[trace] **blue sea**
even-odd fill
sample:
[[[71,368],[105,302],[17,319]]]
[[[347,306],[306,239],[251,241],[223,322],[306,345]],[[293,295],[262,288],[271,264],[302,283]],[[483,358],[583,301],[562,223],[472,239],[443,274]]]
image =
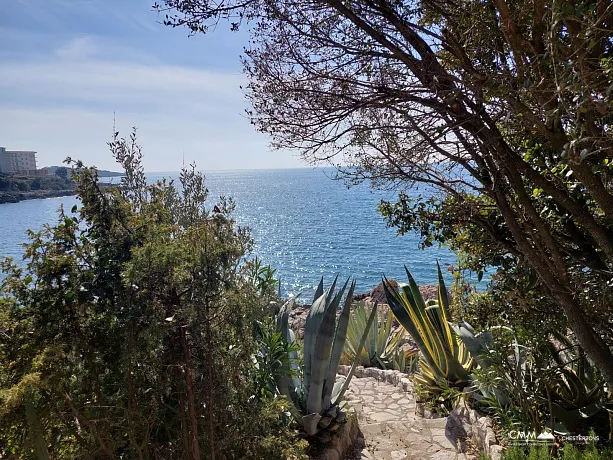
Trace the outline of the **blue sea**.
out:
[[[357,283],[356,292],[367,292],[380,282],[383,275],[402,281],[406,279],[404,264],[408,267],[418,284],[436,284],[436,263],[455,264],[455,255],[445,248],[419,249],[419,237],[413,234],[397,237],[395,229],[387,228],[376,208],[381,199],[394,200],[396,194],[391,191],[372,190],[366,183],[348,188],[344,182],[333,179],[334,169],[300,169],[219,171],[206,173],[206,182],[210,192],[209,199],[212,205],[220,195],[232,196],[236,202],[235,219],[239,225],[249,227],[255,243],[253,254],[277,270],[285,296],[301,294],[307,301],[322,275],[327,286],[338,273],[340,279],[355,278]],[[20,261],[23,254],[21,243],[27,240],[27,229],[39,230],[46,223],[55,223],[60,204],[68,211],[79,202],[74,196],[39,200],[30,200],[12,204],[0,204],[0,256],[10,256]],[[157,172],[147,178],[154,180],[161,177]],[[166,173],[167,178],[177,174]]]

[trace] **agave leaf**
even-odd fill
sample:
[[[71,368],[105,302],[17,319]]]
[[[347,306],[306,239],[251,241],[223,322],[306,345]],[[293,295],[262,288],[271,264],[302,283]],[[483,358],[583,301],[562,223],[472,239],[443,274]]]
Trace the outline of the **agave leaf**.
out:
[[[438,303],[441,309],[442,317],[442,321],[444,321],[444,328],[447,338],[447,343],[452,344],[452,354],[457,355],[459,346],[458,341],[454,337],[451,329],[449,325],[450,319],[451,319],[449,311],[450,300],[439,263],[437,260],[438,284]]]
[[[297,351],[293,350],[289,355],[289,363],[283,363],[282,367],[283,371],[277,380],[277,389],[279,393],[285,396],[291,401],[301,391],[301,384],[300,379],[296,376],[299,370],[298,357]],[[294,333],[289,325],[289,314],[295,303],[294,298],[283,305],[276,319],[276,324],[279,331],[281,331],[283,339],[289,344],[295,343],[295,337]],[[291,373],[295,377],[290,377]]]
[[[461,340],[472,356],[476,361],[481,360],[480,364],[482,368],[486,369],[489,365],[489,360],[488,360],[482,356],[484,352],[490,349],[493,345],[493,338],[490,331],[485,331],[477,335],[471,325],[466,322],[461,322],[456,326],[452,326],[454,331]]]
[[[422,310],[426,308],[426,306],[418,286],[405,264],[405,271],[407,275],[409,288],[413,298],[418,307],[421,307]]]
[[[291,378],[291,385],[290,390],[294,395],[300,393],[302,389],[301,387],[302,385],[299,376],[300,365],[299,364],[299,358],[297,350],[292,350],[289,354],[289,362],[290,370],[289,374],[294,376],[287,378]],[[289,330],[289,337],[288,344],[293,344],[295,341],[295,335],[291,327]],[[286,371],[286,375],[288,374]]]
[[[336,329],[336,312],[349,280],[345,284],[331,302],[327,303],[314,343],[313,351],[311,356],[310,379],[307,400],[307,413],[318,413],[322,411],[324,383],[331,357],[331,352],[334,340]]]
[[[358,349],[362,335],[367,323],[367,317],[363,301],[359,301],[352,314],[351,319],[348,325],[347,340],[347,345],[351,353],[351,360],[356,355],[362,355],[366,353],[365,361],[368,357],[366,351],[366,343],[362,350]]]
[[[313,300],[312,304],[314,304],[317,299],[322,296],[324,292],[323,281],[323,277],[321,277],[320,281],[316,289]]]
[[[276,318],[276,325],[279,331],[281,331],[283,337],[287,343],[290,343],[292,329],[289,326],[289,309],[286,308],[287,304],[284,304]],[[290,386],[291,384],[288,374],[290,367],[285,364],[283,366],[283,372],[277,378],[277,391],[291,400]]]
[[[359,303],[354,312],[353,320],[349,321],[347,332],[346,342],[345,347],[345,351],[346,355],[352,359],[355,355],[359,354],[359,350],[357,350],[359,343],[358,331],[360,330],[359,323],[360,321],[358,311],[360,307]]]
[[[413,293],[408,286],[402,287],[403,294],[402,295],[391,286],[388,279],[384,278],[383,284],[388,304],[394,315],[398,321],[411,336],[416,343],[421,352],[424,359],[431,367],[438,367],[442,359],[442,351],[430,322],[425,313],[425,305],[422,309],[413,297]]]
[[[332,393],[331,401],[338,401],[338,397],[340,393],[342,390],[344,384],[344,380],[338,380],[334,382]]]
[[[337,397],[333,401],[334,405],[338,404],[342,399],[348,387],[358,362],[358,356],[356,356],[349,372]],[[371,325],[377,316],[377,307],[379,303],[375,302],[367,323],[365,330],[360,342],[358,349],[362,349],[366,340],[367,335]]]
[[[336,277],[332,285],[326,293],[321,295],[317,298],[309,309],[309,313],[306,320],[304,334],[303,354],[304,362],[304,383],[303,385],[305,394],[309,395],[312,369],[312,359],[319,329],[326,311],[326,306],[330,305],[330,299],[333,294],[336,283],[338,277]]]
[[[449,319],[449,312],[448,310],[450,303],[448,292],[446,288],[439,262],[437,260],[437,268],[439,285],[438,286],[438,303],[443,307],[445,317]]]
[[[397,352],[393,358],[394,364],[394,368],[398,370],[400,370],[400,372],[405,372],[406,370],[406,361],[407,355],[403,350],[399,349],[398,348]]]
[[[334,384],[336,379],[336,375],[346,340],[351,308],[356,282],[353,280],[348,292],[340,315],[335,333],[333,346],[324,386],[324,395],[322,405],[323,410],[329,410]]]
[[[396,364],[401,353],[399,349],[404,333],[403,328],[393,333],[392,329],[394,318],[392,313],[389,309],[379,324],[378,318],[371,324],[364,347],[359,352],[357,349],[362,335],[366,328],[369,313],[369,309],[365,306],[365,302],[359,301],[350,318],[347,334],[346,348],[344,355],[346,359],[352,362],[355,356],[359,355],[358,365],[363,365],[367,367],[378,367],[384,369],[403,369],[404,367],[399,368]]]
[[[586,407],[568,410],[556,403],[552,403],[552,408],[553,416],[572,432],[575,431],[581,419],[584,419],[592,417],[600,412],[603,408],[602,403],[594,403]]]
[[[378,332],[377,336],[376,355],[383,357],[385,356],[386,348],[388,347],[392,324],[391,317],[391,311],[388,311],[384,317],[381,326],[377,326],[377,323],[373,322],[373,329]]]
[[[375,321],[373,321],[369,328],[364,330],[367,332],[366,341],[364,346],[368,355],[369,361],[374,360],[376,356],[378,356],[379,351],[377,330],[378,322],[378,318],[375,318]],[[364,315],[365,321],[367,316],[366,308],[364,308]]]
[[[360,301],[357,306],[353,313],[353,321],[350,321],[349,326],[351,330],[351,334],[350,338],[351,342],[351,348],[354,355],[361,355],[364,350],[358,349],[362,334],[366,327],[367,321],[367,317],[363,301]]]
[[[304,430],[308,435],[313,436],[317,434],[319,430],[318,429],[318,424],[322,417],[319,413],[311,413],[311,414],[303,416],[299,419],[300,423]]]
[[[281,331],[285,340],[289,342],[287,331],[291,331],[291,328],[289,326],[289,314],[295,305],[295,299],[291,299],[284,303],[276,317],[276,323],[277,329]]]
[[[448,321],[448,298],[439,266],[439,301],[425,303],[415,281],[406,268],[409,284],[401,287],[400,293],[390,285],[388,280],[384,278],[384,287],[389,306],[395,317],[413,338],[422,354],[423,361],[432,372],[436,380],[443,379],[453,384],[460,382],[466,382],[470,379],[468,374],[473,362],[463,344],[458,341]]]

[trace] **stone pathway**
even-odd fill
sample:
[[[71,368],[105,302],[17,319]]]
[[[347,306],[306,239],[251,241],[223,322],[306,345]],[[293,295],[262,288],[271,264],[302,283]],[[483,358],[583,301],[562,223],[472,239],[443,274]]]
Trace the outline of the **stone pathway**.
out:
[[[357,378],[353,377],[346,396],[349,406],[354,408],[358,415],[360,429],[364,436],[363,446],[358,445],[350,459],[381,460],[461,460],[470,458],[456,449],[456,444],[462,435],[453,425],[447,423],[447,418],[427,419],[415,414],[416,405],[412,394],[398,387],[371,377]]]

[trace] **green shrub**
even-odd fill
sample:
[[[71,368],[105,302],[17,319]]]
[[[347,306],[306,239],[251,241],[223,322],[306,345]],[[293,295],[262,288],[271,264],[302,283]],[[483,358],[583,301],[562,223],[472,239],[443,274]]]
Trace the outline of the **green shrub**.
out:
[[[505,460],[551,460],[555,459],[564,460],[609,460],[613,458],[613,449],[605,447],[598,448],[594,443],[582,447],[578,447],[570,443],[566,443],[561,447],[556,449],[557,451],[554,456],[552,446],[541,446],[533,445],[525,447],[515,446],[509,448],[503,452],[502,459]]]
[[[289,456],[301,457],[305,447],[288,417],[289,401],[265,394],[255,375],[259,343],[253,332],[254,321],[263,320],[268,302],[245,280],[240,266],[252,242],[248,233],[236,227],[229,199],[209,204],[203,176],[192,168],[181,171],[180,187],[165,182],[147,185],[135,134],[129,140],[116,138],[109,144],[116,159],[128,173],[119,188],[99,188],[96,170],[80,167],[76,178],[81,207],[69,215],[61,211],[56,224],[30,234],[31,239],[25,253],[26,269],[6,260],[0,264],[6,276],[0,283],[0,457],[13,459],[33,457],[70,459],[207,458],[285,459]]]
[[[65,179],[55,176],[43,176],[34,180],[39,181],[41,190],[61,190],[65,189],[72,188],[72,184],[69,180]]]
[[[495,328],[494,341],[479,358],[487,361],[488,366],[476,368],[473,372],[476,403],[478,407],[495,418],[503,432],[516,429],[520,427],[539,432],[555,423],[555,430],[560,433],[580,432],[595,424],[602,425],[601,419],[606,419],[606,409],[611,406],[611,400],[605,389],[601,376],[585,357],[581,349],[571,341],[558,333],[547,337],[534,337],[531,341],[521,342],[513,330],[506,328]],[[605,424],[601,435],[607,435]]]
[[[244,267],[244,271],[249,281],[252,285],[260,294],[270,296],[278,295],[280,298],[280,282],[278,278],[275,278],[276,272],[270,265],[266,265],[257,257],[252,260],[248,261]]]
[[[0,177],[0,191],[8,191],[12,190],[13,184],[11,180],[6,177]]]
[[[31,189],[34,190],[40,190],[41,188],[41,179],[39,178],[35,178],[35,179],[31,181],[30,186]]]
[[[255,354],[255,365],[252,372],[252,376],[254,384],[256,397],[261,399],[268,398],[273,398],[278,395],[277,388],[277,381],[285,377],[290,378],[298,377],[297,372],[292,371],[295,367],[294,357],[299,350],[299,346],[296,342],[290,343],[284,340],[283,333],[270,321],[266,318],[255,322],[254,326],[257,345],[257,350]]]

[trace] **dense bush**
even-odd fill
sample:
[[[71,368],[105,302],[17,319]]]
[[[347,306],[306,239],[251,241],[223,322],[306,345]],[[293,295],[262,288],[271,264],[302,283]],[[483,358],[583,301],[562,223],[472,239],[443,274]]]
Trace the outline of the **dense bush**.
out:
[[[263,316],[266,303],[241,271],[241,261],[252,244],[247,231],[236,227],[231,217],[232,202],[223,198],[216,206],[220,212],[210,213],[203,176],[188,168],[181,171],[180,188],[166,181],[147,186],[139,149],[134,135],[129,140],[116,138],[110,145],[114,156],[127,172],[121,188],[100,189],[95,169],[82,168],[76,176],[77,192],[83,206],[70,212],[62,211],[57,224],[32,233],[26,252],[26,269],[5,261],[0,304],[0,458],[164,458],[298,458],[304,448],[284,414],[289,406],[283,398],[263,397],[259,383],[267,377],[255,377],[254,358],[259,347],[252,325]]]
[[[12,182],[6,177],[4,176],[0,176],[0,191],[5,191],[10,190],[12,186]]]

